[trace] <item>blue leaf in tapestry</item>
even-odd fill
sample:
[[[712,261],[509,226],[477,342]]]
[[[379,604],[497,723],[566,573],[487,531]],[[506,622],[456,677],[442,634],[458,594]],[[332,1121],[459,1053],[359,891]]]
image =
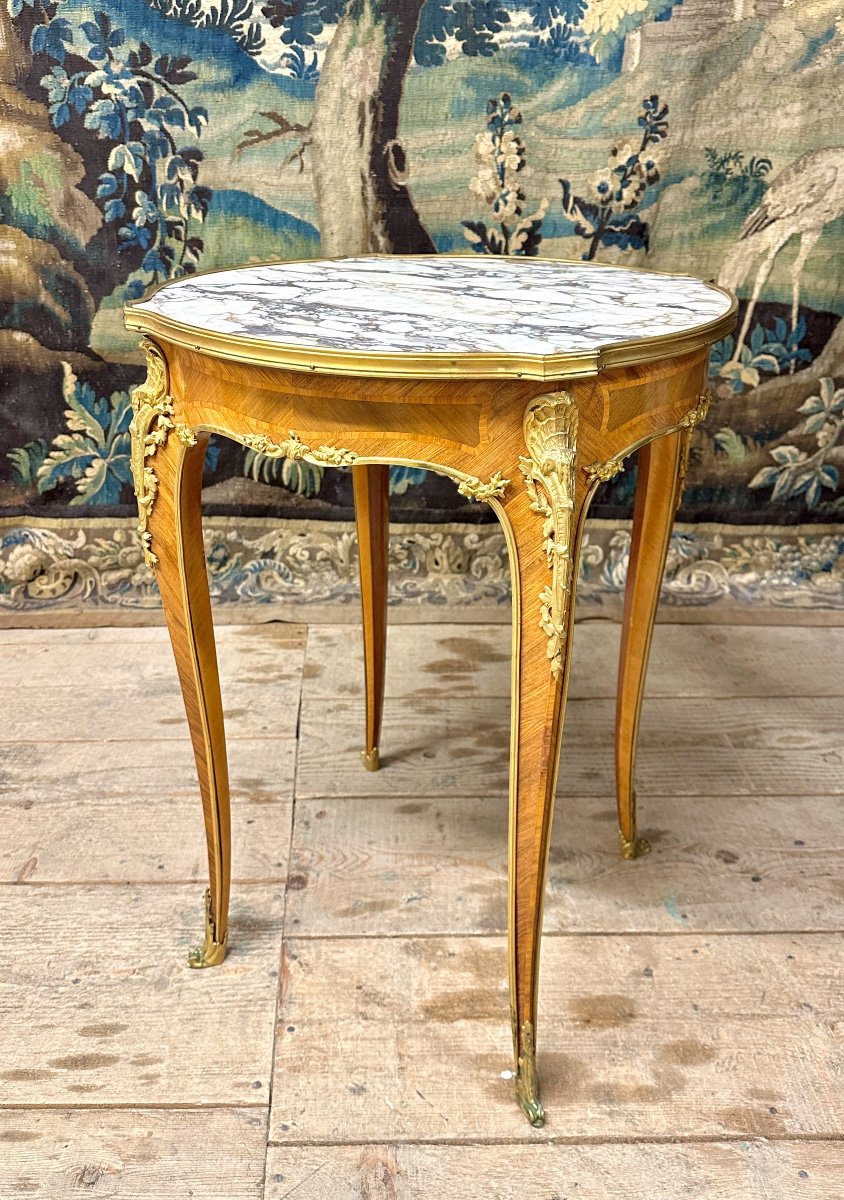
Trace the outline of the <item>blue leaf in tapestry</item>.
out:
[[[115,505],[121,500],[126,486],[131,484],[129,427],[132,415],[131,401],[127,392],[115,393],[110,398],[98,397],[90,384],[79,382],[69,365],[64,363],[63,396],[69,407],[65,414],[67,431],[54,438],[51,449],[36,471],[37,488],[42,494],[65,482],[74,482],[76,494],[68,501],[72,505],[92,504]]]
[[[804,418],[788,433],[806,441],[814,441],[816,449],[812,452],[794,444],[781,444],[769,451],[774,464],[763,467],[751,480],[748,486],[755,489],[771,486],[771,500],[783,500],[802,496],[810,509],[818,506],[825,490],[834,492],[840,484],[839,468],[830,460],[838,455],[840,442],[844,436],[844,388],[836,388],[833,378],[825,377],[820,380],[818,393],[807,398],[797,410]]]
[[[55,16],[57,5],[37,0],[31,5],[35,22],[29,42],[34,57],[50,68],[39,79],[48,99],[50,118],[57,131],[73,125],[74,140],[92,164],[103,157],[95,142],[103,143],[107,156],[94,191],[106,224],[116,226],[116,248],[124,263],[123,278],[128,277],[127,298],[136,298],[149,284],[195,271],[203,248],[202,239],[192,234],[191,222],[202,223],[208,211],[211,190],[198,182],[202,153],[185,135],[198,139],[209,118],[203,105],[188,106],[179,89],[196,78],[187,56],[156,55],[146,41],[128,48],[124,30],[113,26],[111,16],[100,10],[74,28],[68,19]],[[84,138],[84,130],[94,136],[93,146]],[[75,69],[65,70],[70,52]]]

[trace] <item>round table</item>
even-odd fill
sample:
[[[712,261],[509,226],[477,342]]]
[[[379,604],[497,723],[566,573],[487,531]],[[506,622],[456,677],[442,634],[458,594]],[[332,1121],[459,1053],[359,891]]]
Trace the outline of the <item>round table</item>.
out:
[[[146,561],[156,572],[175,655],[194,748],[205,817],[210,875],[204,944],[190,955],[191,966],[213,966],[226,954],[230,881],[230,823],[225,737],[201,527],[200,493],[208,435],[223,435],[267,456],[302,459],[353,470],[360,553],[367,693],[364,764],[377,769],[385,654],[389,464],[425,467],[454,479],[461,494],[492,506],[507,537],[513,593],[509,867],[510,995],[518,1099],[532,1124],[544,1121],[536,1070],[537,983],[544,885],[572,643],[573,604],[582,531],[591,496],[639,448],[637,489],[623,629],[616,730],[617,795],[622,854],[633,858],[647,846],[636,834],[633,780],[638,722],[652,628],[673,518],[682,488],[690,432],[708,411],[705,383],[709,346],[734,328],[737,302],[728,292],[694,278],[585,263],[484,256],[372,257],[253,265],[185,277],[165,284],[125,309],[126,325],[143,333],[149,375],[133,396],[132,463]]]

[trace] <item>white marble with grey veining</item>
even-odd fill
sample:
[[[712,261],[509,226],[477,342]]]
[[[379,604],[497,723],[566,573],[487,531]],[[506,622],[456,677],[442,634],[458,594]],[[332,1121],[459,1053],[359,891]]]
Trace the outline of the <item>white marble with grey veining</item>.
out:
[[[138,313],[154,313],[205,331],[245,337],[305,349],[405,354],[447,353],[552,354],[592,351],[622,341],[692,330],[728,312],[730,300],[719,291],[692,277],[625,270],[620,267],[581,263],[457,256],[435,256],[415,258],[366,257],[250,266],[175,280],[132,308]]]

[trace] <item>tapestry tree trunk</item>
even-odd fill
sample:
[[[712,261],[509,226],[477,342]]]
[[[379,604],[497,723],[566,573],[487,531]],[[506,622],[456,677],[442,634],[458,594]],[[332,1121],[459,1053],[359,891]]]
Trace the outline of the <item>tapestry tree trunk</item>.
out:
[[[326,256],[377,252],[392,253],[435,253],[435,247],[416,211],[408,189],[409,173],[405,151],[398,137],[399,113],[405,75],[411,61],[415,34],[424,0],[351,0],[327,50],[315,96],[310,147],[322,251]]]
[[[28,48],[23,45],[16,32],[5,0],[0,5],[0,84],[14,84],[25,75],[30,65],[31,58]]]

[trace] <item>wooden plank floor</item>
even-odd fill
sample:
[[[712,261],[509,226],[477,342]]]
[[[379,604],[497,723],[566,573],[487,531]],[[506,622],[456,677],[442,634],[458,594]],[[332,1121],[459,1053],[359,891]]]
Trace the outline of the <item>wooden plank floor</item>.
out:
[[[348,626],[228,626],[217,631],[233,784],[234,879],[231,952],[220,969],[190,972],[184,952],[201,935],[204,847],[192,759],[164,629],[0,630],[0,1198],[112,1197],[116,1200],[286,1200],[792,1200],[839,1200],[844,1194],[844,629],[657,626],[638,770],[640,817],[654,853],[626,864],[617,855],[611,747],[618,627],[598,620],[579,624],[545,915],[539,1065],[549,1122],[542,1131],[528,1128],[511,1097],[505,939],[509,631],[501,625],[391,627],[382,772],[361,769],[361,637]]]

